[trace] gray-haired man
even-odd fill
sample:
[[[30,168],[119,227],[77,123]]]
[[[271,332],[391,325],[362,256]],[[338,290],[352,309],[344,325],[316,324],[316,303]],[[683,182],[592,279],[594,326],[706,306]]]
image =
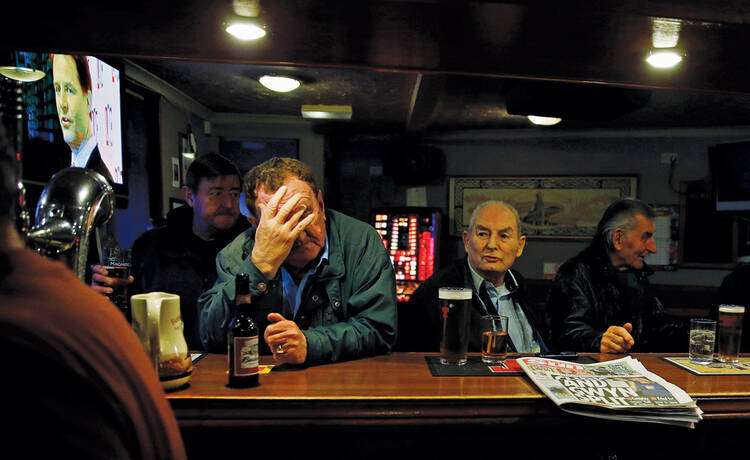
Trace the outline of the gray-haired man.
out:
[[[588,247],[566,262],[559,268],[549,294],[548,305],[552,318],[552,342],[557,349],[594,352],[624,353],[632,349],[640,351],[669,351],[676,335],[681,334],[680,325],[666,322],[662,305],[653,293],[648,280],[653,271],[645,262],[646,257],[657,252],[654,238],[655,226],[654,222],[655,214],[651,207],[639,200],[627,199],[615,202],[607,208],[599,222],[596,234]]]

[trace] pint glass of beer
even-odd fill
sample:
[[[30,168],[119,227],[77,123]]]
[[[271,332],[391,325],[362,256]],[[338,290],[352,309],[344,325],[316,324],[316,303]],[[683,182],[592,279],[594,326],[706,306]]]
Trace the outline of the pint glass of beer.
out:
[[[444,287],[439,289],[439,298],[442,317],[442,336],[440,348],[440,363],[447,365],[463,365],[467,363],[467,354],[469,339],[472,293],[472,289],[459,287]]]
[[[723,304],[719,306],[719,326],[718,333],[719,337],[718,348],[718,359],[722,362],[739,362],[739,355],[741,339],[743,321],[745,306]]]
[[[131,261],[131,250],[117,247],[104,247],[102,250],[102,265],[107,271],[107,276],[113,278],[128,279],[130,275]],[[131,315],[130,306],[127,293],[127,285],[123,283],[112,286],[113,292],[106,295],[121,311],[129,322],[131,321]]]

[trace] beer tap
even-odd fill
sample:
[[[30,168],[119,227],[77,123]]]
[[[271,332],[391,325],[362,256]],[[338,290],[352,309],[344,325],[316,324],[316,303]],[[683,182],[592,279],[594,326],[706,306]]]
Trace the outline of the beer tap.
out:
[[[79,279],[85,280],[90,240],[94,229],[105,224],[113,216],[115,205],[113,188],[102,175],[90,169],[78,168],[65,168],[54,175],[43,191],[37,205],[35,217],[36,225],[27,232],[27,240],[43,255],[53,258],[62,257]]]

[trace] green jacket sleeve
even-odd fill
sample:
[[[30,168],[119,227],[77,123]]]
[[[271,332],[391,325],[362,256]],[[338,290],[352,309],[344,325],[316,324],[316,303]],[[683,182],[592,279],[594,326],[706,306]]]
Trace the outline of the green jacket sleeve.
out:
[[[359,254],[350,254],[345,260],[346,274],[337,285],[329,284],[327,290],[334,312],[340,315],[345,320],[322,326],[312,327],[303,331],[308,341],[308,352],[307,363],[312,364],[352,359],[390,352],[396,343],[397,323],[395,277],[392,264],[378,236],[368,235],[367,242]],[[336,305],[342,298],[346,298],[337,309]],[[342,292],[335,292],[340,288]]]
[[[240,235],[217,255],[216,260],[217,279],[212,288],[201,294],[198,300],[200,308],[200,335],[202,344],[207,351],[216,352],[226,352],[226,337],[227,329],[232,317],[232,307],[234,303],[235,289],[235,276],[239,273],[247,273],[250,278],[250,293],[252,298],[253,312],[253,319],[259,324],[259,328],[266,322],[265,318],[272,309],[268,293],[275,290],[278,280],[269,280],[255,267],[250,258],[250,254],[252,250],[252,228]]]

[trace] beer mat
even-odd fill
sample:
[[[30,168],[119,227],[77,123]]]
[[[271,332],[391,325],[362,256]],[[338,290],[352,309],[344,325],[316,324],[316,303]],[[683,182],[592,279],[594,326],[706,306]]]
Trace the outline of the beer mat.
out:
[[[694,363],[690,361],[688,357],[660,357],[663,359],[696,375],[750,375],[750,357],[741,357],[739,362],[735,363],[724,363],[715,361],[705,364]]]
[[[506,359],[503,364],[489,364],[481,362],[481,356],[468,356],[468,362],[464,365],[441,365],[439,356],[425,356],[428,367],[433,377],[454,376],[494,376],[523,375],[524,373],[514,358],[510,358]],[[586,364],[597,362],[594,358],[587,356],[581,356],[576,359],[568,361]]]
[[[191,353],[191,355],[192,363],[195,364],[199,361],[204,357],[206,356],[206,353]]]
[[[272,369],[275,365],[259,365],[259,374],[261,374],[261,375],[270,373]]]

